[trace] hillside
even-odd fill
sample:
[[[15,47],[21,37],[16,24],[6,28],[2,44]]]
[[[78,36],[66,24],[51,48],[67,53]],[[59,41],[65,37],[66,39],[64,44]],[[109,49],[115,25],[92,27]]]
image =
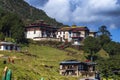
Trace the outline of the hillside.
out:
[[[77,77],[66,77],[59,75],[59,63],[64,60],[69,59],[77,59],[81,60],[81,57],[83,57],[83,54],[79,55],[80,56],[76,58],[75,56],[68,55],[68,53],[62,50],[61,50],[54,48],[46,46],[40,46],[31,44],[27,47],[23,47],[22,50],[22,51],[26,51],[27,49],[27,52],[25,53],[21,52],[23,53],[13,52],[15,51],[11,52],[7,51],[5,52],[1,51],[0,54],[1,55],[5,57],[0,57],[0,72],[1,74],[3,70],[6,65],[7,67],[11,69],[13,74],[12,76],[13,80],[40,80],[41,77],[44,77],[45,80],[77,80]],[[15,62],[14,64],[10,63],[7,62],[7,64],[3,64],[4,59],[5,60],[8,61],[7,57],[9,57],[7,56],[14,57],[14,62]],[[1,77],[3,75],[0,75],[0,76]],[[31,55],[28,55],[29,54]]]
[[[37,9],[31,6],[23,0],[0,0],[0,8],[5,10],[6,11],[12,12],[18,14],[22,19],[23,20],[25,21],[23,22],[29,21],[40,20],[44,20],[48,23],[50,24],[59,25],[59,26],[63,24],[56,21],[56,20],[51,18],[47,16],[45,12],[43,10]]]
[[[106,59],[106,58],[110,58],[109,54],[103,49],[102,49],[96,54],[99,56]]]

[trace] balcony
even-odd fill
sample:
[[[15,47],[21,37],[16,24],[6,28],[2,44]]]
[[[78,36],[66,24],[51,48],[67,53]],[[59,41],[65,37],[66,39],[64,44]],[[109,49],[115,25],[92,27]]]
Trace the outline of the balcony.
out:
[[[62,70],[77,70],[77,68],[61,68],[63,69],[59,69]]]
[[[79,36],[70,36],[73,38],[82,38]]]

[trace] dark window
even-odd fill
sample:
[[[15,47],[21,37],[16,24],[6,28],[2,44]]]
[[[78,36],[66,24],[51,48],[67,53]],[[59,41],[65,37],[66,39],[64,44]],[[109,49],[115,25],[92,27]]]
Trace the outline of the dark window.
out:
[[[65,34],[65,31],[62,33]]]
[[[84,69],[83,65],[79,65],[79,70],[84,70]]]
[[[8,50],[8,46],[5,46],[5,49]]]
[[[19,49],[17,48],[19,47],[15,46],[15,50]]]
[[[13,46],[10,46],[10,50],[13,50]]]
[[[58,35],[58,32],[56,32],[56,35]]]
[[[63,38],[65,38],[65,35],[63,35]]]
[[[34,28],[34,34],[36,34],[36,30]]]

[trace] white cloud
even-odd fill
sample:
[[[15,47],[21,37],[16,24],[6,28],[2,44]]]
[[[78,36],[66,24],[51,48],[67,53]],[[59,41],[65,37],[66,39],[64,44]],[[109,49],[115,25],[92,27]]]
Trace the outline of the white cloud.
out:
[[[88,6],[93,8],[94,9],[98,10],[96,9],[101,10],[107,10],[110,9],[108,10],[113,9],[117,6],[116,2],[117,4],[117,0],[98,0],[100,1],[96,0],[89,0],[88,2]]]
[[[98,0],[100,1],[96,0],[49,0],[47,4],[43,7],[43,11],[44,9],[46,13],[50,16],[61,22],[65,22],[63,23],[70,22],[74,22],[78,23],[83,22],[90,22],[97,21],[102,19],[107,20],[111,18],[107,18],[109,17],[103,15],[103,16],[96,13],[100,13],[108,10],[108,11],[116,9],[116,8],[120,6],[117,3],[116,5],[117,1],[118,0]],[[72,12],[71,10],[72,8]]]
[[[69,17],[71,12],[70,11],[69,3],[68,0],[49,0],[47,4],[42,8],[50,17],[55,18],[59,21],[64,22],[68,22],[70,20]]]
[[[111,22],[116,25],[116,22],[114,21],[118,20],[117,16],[120,16],[120,4],[118,4],[118,0],[48,0],[48,2],[42,7],[40,6],[39,8],[44,10],[47,14],[48,15],[53,18],[54,18],[58,21],[66,24],[67,23],[74,23],[78,24],[82,23],[91,24],[98,23],[102,25],[103,23],[107,23],[109,26],[111,23]],[[32,0],[27,0],[30,1]]]
[[[112,29],[112,30],[117,28],[115,24],[110,24],[110,29]]]

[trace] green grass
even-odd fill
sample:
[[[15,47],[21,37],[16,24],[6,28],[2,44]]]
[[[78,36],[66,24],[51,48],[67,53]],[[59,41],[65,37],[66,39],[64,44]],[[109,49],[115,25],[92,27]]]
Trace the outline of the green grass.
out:
[[[72,56],[78,60],[83,61],[87,60],[86,59],[85,56],[89,55],[88,54],[84,54],[84,51],[83,50],[79,50],[72,48],[69,47],[64,50],[67,50],[75,53],[70,56]]]
[[[59,73],[59,63],[64,60],[71,59],[76,59],[80,60],[84,59],[83,55],[82,53],[79,57],[78,55],[80,54],[78,51],[78,53],[71,56],[72,55],[68,55],[68,53],[64,51],[60,50],[59,50],[55,48],[44,46],[33,45],[29,45],[29,47],[23,47],[22,50],[23,51],[27,50],[30,54],[35,55],[38,57],[30,56],[17,52],[1,51],[0,54],[4,54],[2,55],[7,56],[13,57],[12,56],[16,57],[15,62],[15,64],[10,63],[4,64],[3,63],[4,60],[7,60],[7,58],[0,58],[0,73],[1,73],[0,77],[2,77],[2,73],[5,66],[7,66],[11,69],[13,74],[12,76],[13,80],[40,80],[41,77],[44,77],[45,79],[46,80],[76,80],[79,78],[77,77],[61,76]]]
[[[102,49],[96,54],[99,56],[106,59],[110,57],[108,53],[103,49]]]

